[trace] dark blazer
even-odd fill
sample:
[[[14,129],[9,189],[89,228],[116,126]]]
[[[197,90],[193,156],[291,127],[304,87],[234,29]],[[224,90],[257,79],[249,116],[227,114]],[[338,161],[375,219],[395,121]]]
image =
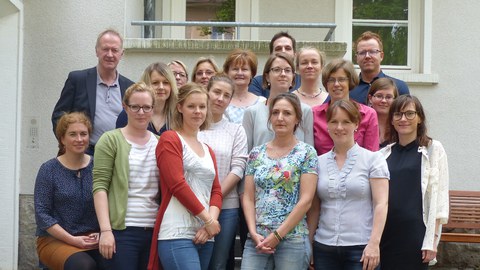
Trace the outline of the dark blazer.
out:
[[[85,112],[90,118],[93,124],[95,114],[96,98],[97,69],[94,67],[89,69],[74,71],[70,72],[63,88],[59,99],[54,108],[51,119],[52,121],[53,129],[54,135],[55,133],[56,125],[59,118],[66,112],[72,112],[76,111]],[[121,92],[121,96],[123,97],[127,88],[133,84],[133,82],[127,78],[119,74],[119,85]]]

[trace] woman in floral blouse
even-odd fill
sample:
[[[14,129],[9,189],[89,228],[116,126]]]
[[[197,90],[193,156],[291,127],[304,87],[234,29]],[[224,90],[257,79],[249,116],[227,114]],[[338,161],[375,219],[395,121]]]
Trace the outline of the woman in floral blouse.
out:
[[[315,191],[317,180],[317,158],[315,150],[312,146],[300,141],[295,137],[294,133],[302,119],[302,112],[299,99],[294,94],[284,93],[275,97],[269,105],[269,115],[268,120],[271,125],[275,135],[271,141],[253,148],[250,154],[245,175],[245,190],[243,200],[243,206],[249,232],[249,238],[245,245],[241,269],[264,269],[268,268],[281,269],[307,269],[311,252],[311,247],[308,241],[308,229],[306,219],[306,212],[310,207]]]

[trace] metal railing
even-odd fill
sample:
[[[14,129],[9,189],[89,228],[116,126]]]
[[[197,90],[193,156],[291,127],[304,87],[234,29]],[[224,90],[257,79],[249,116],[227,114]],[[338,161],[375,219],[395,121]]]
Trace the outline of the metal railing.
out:
[[[235,27],[236,38],[240,40],[240,27],[248,27],[271,28],[323,28],[329,29],[323,41],[330,41],[332,37],[334,31],[336,27],[336,23],[290,23],[268,22],[220,22],[198,21],[133,21],[132,20],[131,25],[138,26],[197,26],[220,27]]]

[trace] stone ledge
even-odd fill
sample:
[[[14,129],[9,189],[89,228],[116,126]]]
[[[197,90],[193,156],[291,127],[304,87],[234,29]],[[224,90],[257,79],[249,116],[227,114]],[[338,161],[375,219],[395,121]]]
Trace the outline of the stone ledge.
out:
[[[244,48],[249,49],[256,53],[263,53],[268,54],[269,50],[269,41],[228,40],[190,40],[168,39],[152,39],[128,38],[124,40],[124,47],[126,51],[157,51],[182,52],[187,51],[206,52],[210,52],[213,50],[220,52],[228,52],[237,48]],[[304,41],[300,42],[297,42],[297,48],[308,46],[315,47],[324,52],[329,56],[341,57],[345,54],[347,45],[345,42],[325,42]]]

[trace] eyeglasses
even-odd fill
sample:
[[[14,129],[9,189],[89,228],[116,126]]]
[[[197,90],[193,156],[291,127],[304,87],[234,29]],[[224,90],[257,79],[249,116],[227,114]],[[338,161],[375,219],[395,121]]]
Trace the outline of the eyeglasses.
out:
[[[366,57],[367,54],[371,56],[375,56],[379,53],[383,51],[376,49],[374,50],[365,50],[356,52],[357,56],[364,57]]]
[[[203,71],[196,71],[196,76],[200,77],[205,75],[208,76],[212,76],[216,73],[214,71],[210,70],[207,70]]]
[[[338,78],[328,78],[327,80],[327,84],[335,84],[337,82],[340,84],[345,83],[349,81],[349,78],[345,77],[340,77]]]
[[[372,96],[374,97],[373,98],[377,100],[377,101],[381,101],[384,100],[388,102],[392,101],[394,98],[394,96],[390,95],[388,95],[384,96],[380,94],[376,94]]]
[[[406,111],[404,112],[394,112],[393,115],[393,120],[394,120],[398,121],[402,119],[403,115],[405,115],[405,118],[408,120],[413,120],[416,116],[417,112],[415,111]]]
[[[181,72],[173,72],[174,77],[180,76],[178,77],[184,78],[188,76],[184,73],[182,72]]]
[[[144,113],[148,113],[152,111],[153,110],[153,106],[147,105],[142,106],[136,105],[127,105],[130,109],[132,111],[137,113],[142,109]]]
[[[279,75],[283,72],[287,75],[294,73],[292,69],[287,67],[288,68],[273,67],[275,68],[271,68],[270,71],[274,73],[275,75]]]

